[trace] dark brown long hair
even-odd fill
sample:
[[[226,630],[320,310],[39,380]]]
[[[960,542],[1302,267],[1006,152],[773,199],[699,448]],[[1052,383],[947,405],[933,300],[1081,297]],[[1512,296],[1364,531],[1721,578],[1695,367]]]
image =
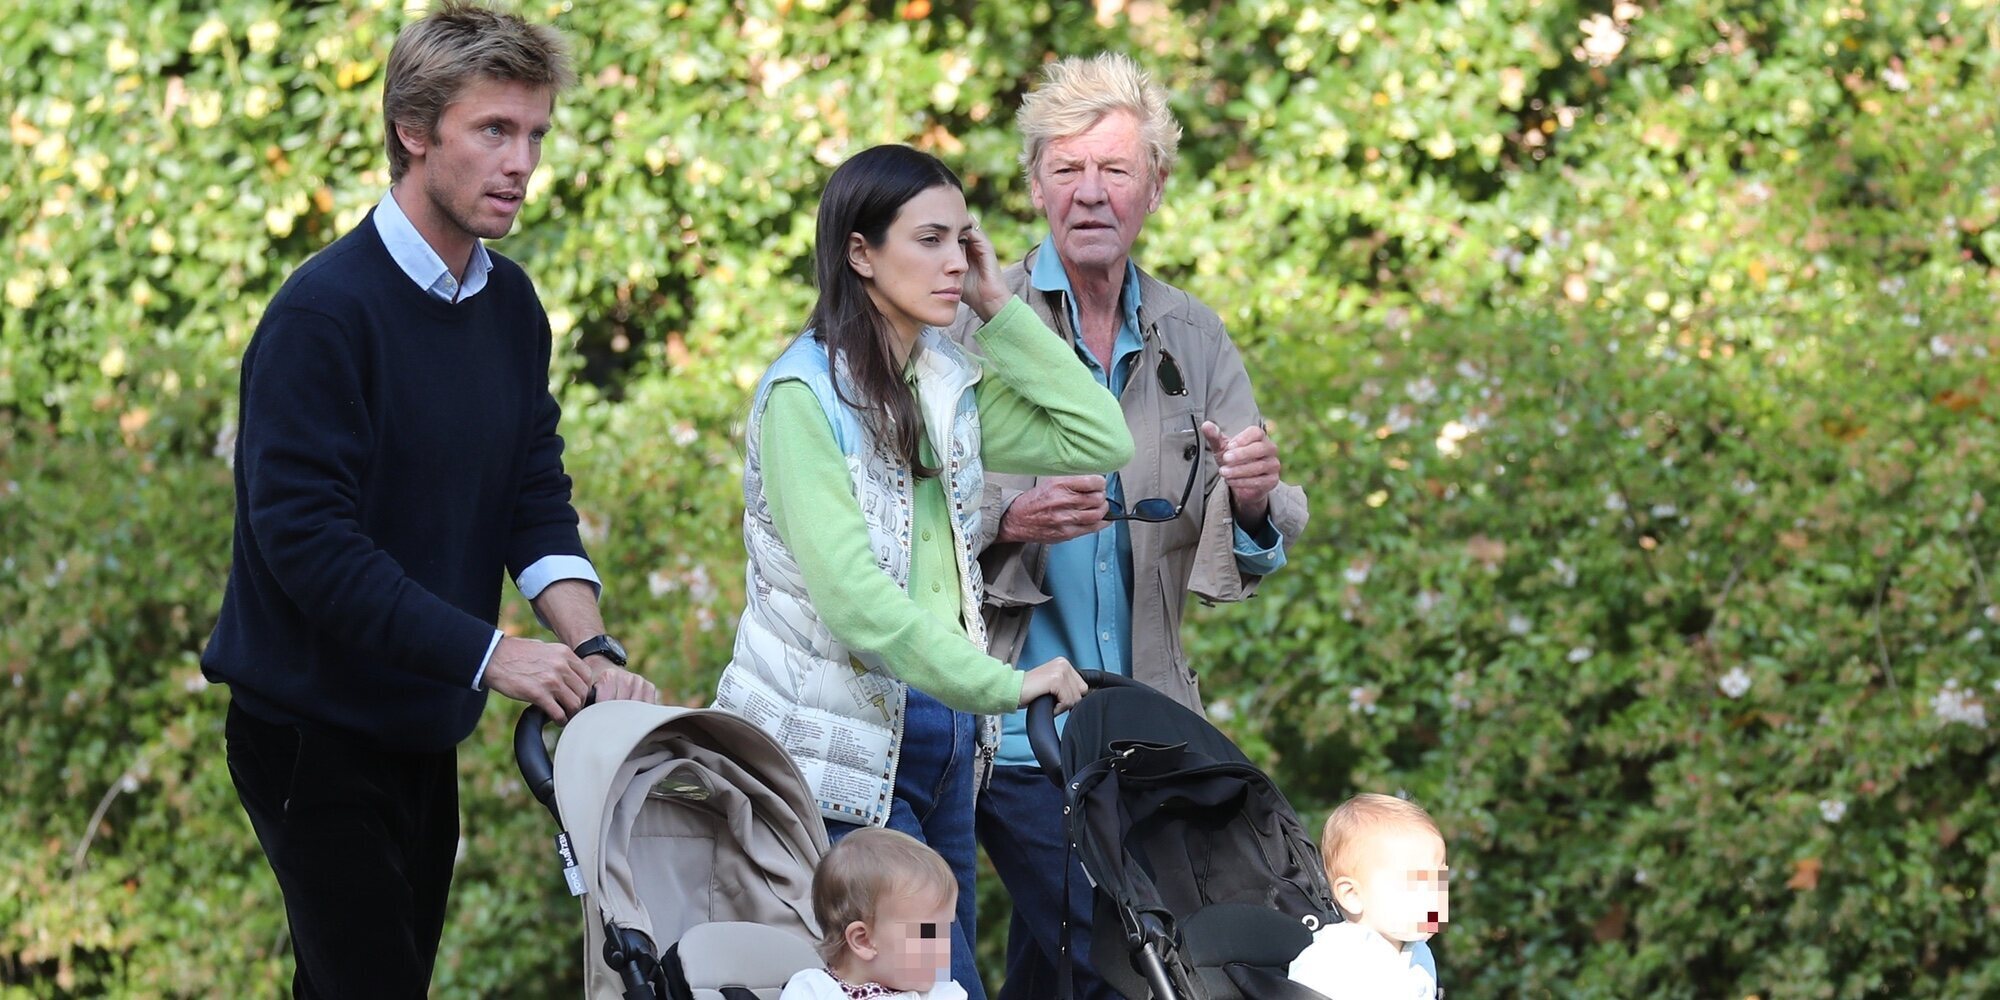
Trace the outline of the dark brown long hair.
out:
[[[862,414],[875,441],[920,477],[936,476],[940,470],[921,461],[922,422],[918,402],[895,359],[893,332],[849,262],[849,234],[858,234],[872,247],[879,247],[903,206],[922,192],[945,184],[963,192],[959,178],[936,157],[902,145],[879,145],[850,157],[830,176],[819,203],[814,251],[818,298],[808,324],[827,347],[837,372],[843,363],[851,382],[834,379],[839,397]]]

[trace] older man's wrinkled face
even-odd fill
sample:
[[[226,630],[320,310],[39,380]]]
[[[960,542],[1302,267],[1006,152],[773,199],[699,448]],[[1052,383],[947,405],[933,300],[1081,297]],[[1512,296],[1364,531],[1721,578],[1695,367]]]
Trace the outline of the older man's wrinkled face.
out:
[[[1159,207],[1163,179],[1153,170],[1134,115],[1120,111],[1105,116],[1083,132],[1047,143],[1030,183],[1033,205],[1047,217],[1057,252],[1068,269],[1122,269],[1148,215]]]

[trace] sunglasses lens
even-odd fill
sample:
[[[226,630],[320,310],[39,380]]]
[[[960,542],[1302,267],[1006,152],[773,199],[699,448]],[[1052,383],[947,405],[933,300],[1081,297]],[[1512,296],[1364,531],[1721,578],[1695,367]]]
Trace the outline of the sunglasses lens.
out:
[[[1176,363],[1171,355],[1163,351],[1158,366],[1158,376],[1162,390],[1166,395],[1173,396],[1185,395],[1187,391],[1181,374]]]
[[[1133,509],[1135,518],[1151,521],[1162,521],[1174,519],[1175,514],[1175,504],[1168,500],[1157,498],[1141,500]]]

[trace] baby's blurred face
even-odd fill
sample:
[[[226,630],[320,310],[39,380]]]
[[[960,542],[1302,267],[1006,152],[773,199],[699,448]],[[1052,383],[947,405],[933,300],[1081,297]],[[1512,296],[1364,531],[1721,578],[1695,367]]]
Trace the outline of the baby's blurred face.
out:
[[[870,938],[879,950],[869,972],[870,980],[895,990],[923,992],[950,978],[951,929],[956,903],[955,893],[947,893],[942,899],[931,893],[899,893],[879,902],[874,920],[869,926]]]
[[[1448,871],[1444,841],[1426,828],[1389,829],[1373,832],[1358,853],[1359,863],[1354,870],[1337,877],[1340,882],[1351,880],[1352,888],[1337,893],[1351,911],[1350,918],[1398,944],[1429,940],[1448,919]]]

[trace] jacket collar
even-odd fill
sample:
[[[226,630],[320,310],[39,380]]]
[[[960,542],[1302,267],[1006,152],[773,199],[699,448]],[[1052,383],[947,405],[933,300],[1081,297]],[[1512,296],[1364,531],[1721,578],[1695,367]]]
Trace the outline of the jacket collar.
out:
[[[1128,266],[1136,276],[1139,302],[1138,323],[1142,338],[1153,340],[1157,323],[1181,314],[1186,296],[1153,276],[1128,257]],[[1040,256],[1045,251],[1053,258],[1055,254],[1045,241],[1032,247],[1021,263],[1009,269],[1007,285],[1026,299],[1032,291],[1042,291],[1033,279]],[[1062,294],[1069,294],[1068,289],[1063,287]]]

